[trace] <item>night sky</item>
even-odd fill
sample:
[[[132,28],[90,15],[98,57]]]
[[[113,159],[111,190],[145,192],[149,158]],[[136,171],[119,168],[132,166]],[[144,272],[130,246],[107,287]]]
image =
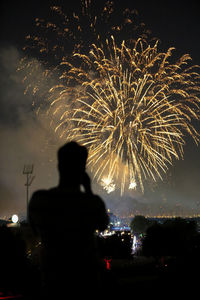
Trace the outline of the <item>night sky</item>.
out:
[[[0,153],[1,162],[0,185],[0,218],[5,216],[9,217],[12,213],[18,213],[24,215],[26,208],[25,177],[22,173],[24,164],[34,163],[34,175],[36,176],[30,189],[30,193],[39,188],[46,188],[56,185],[58,181],[58,175],[56,167],[56,151],[62,143],[54,133],[49,130],[48,123],[45,117],[37,118],[33,112],[32,105],[33,100],[31,95],[25,95],[19,76],[15,71],[17,64],[22,56],[22,48],[25,44],[24,37],[34,29],[34,18],[39,17],[48,18],[50,5],[56,1],[21,1],[1,0],[1,9],[0,80],[0,89],[1,93],[0,100],[1,105],[0,112],[0,138],[1,142]],[[163,181],[156,184],[149,184],[143,195],[133,191],[129,191],[121,198],[116,192],[108,195],[94,183],[92,188],[99,193],[105,201],[108,208],[119,213],[128,213],[150,215],[189,215],[200,214],[200,182],[199,178],[200,168],[200,148],[196,146],[192,140],[188,139],[185,148],[184,160],[174,161],[173,167],[170,167]],[[190,54],[193,60],[192,64],[200,64],[200,44],[199,40],[200,32],[200,9],[198,1],[166,1],[167,4],[162,1],[131,1],[117,0],[115,5],[137,9],[141,19],[152,32],[153,36],[159,38],[161,51],[165,51],[172,46],[176,48],[174,55],[178,57],[186,53]],[[71,2],[62,0],[56,2],[64,5],[66,11]],[[79,5],[80,1],[73,1],[74,6]]]

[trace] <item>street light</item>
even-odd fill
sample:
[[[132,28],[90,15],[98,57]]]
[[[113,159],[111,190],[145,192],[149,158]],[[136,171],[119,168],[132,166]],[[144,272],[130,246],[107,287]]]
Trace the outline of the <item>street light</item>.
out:
[[[13,223],[17,224],[16,223],[20,220],[19,219],[18,215],[14,214],[15,215],[12,215],[11,219]]]

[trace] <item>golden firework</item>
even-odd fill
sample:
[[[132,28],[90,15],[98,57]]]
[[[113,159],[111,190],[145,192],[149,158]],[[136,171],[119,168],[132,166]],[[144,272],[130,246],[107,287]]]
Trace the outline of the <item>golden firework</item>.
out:
[[[195,67],[185,67],[190,59],[190,55],[183,55],[174,65],[169,62],[173,47],[165,53],[159,53],[157,41],[152,47],[139,38],[132,49],[127,48],[124,41],[118,48],[113,37],[111,42],[107,42],[107,47],[105,51],[94,44],[89,55],[74,54],[79,60],[78,67],[63,60],[62,65],[69,67],[68,72],[64,72],[61,79],[63,84],[53,88],[51,97],[51,110],[60,120],[56,128],[60,135],[68,139],[74,139],[89,148],[89,165],[98,181],[106,185],[111,182],[113,191],[116,183],[120,184],[121,194],[125,188],[134,188],[138,185],[143,190],[143,180],[151,176],[154,180],[167,170],[169,164],[172,164],[173,158],[183,157],[183,146],[185,142],[185,135],[189,134],[197,144],[199,136],[192,122],[193,118],[199,120],[199,74],[195,71]],[[56,98],[55,93],[58,87],[59,91]]]
[[[69,140],[73,139],[88,147],[89,151],[88,166],[97,180],[104,188],[109,193],[119,188],[122,195],[125,189],[134,189],[139,187],[144,191],[144,182],[148,177],[156,181],[175,159],[183,156],[183,149],[187,136],[191,136],[197,144],[199,140],[199,133],[195,130],[194,120],[199,120],[199,109],[200,95],[198,66],[189,66],[191,58],[187,53],[175,62],[171,61],[174,48],[170,48],[165,52],[160,52],[158,46],[159,42],[146,42],[149,33],[144,26],[135,26],[133,19],[137,12],[126,9],[121,15],[122,17],[117,24],[115,16],[111,22],[115,12],[112,1],[107,1],[101,8],[98,15],[92,15],[96,2],[89,0],[82,0],[81,14],[73,12],[71,16],[66,16],[61,8],[56,6],[51,7],[53,16],[54,12],[59,18],[59,23],[36,19],[36,26],[41,29],[40,35],[36,34],[26,36],[29,45],[24,50],[38,51],[38,61],[25,57],[19,68],[25,73],[24,80],[26,87],[25,92],[32,90],[36,98],[45,99],[43,108],[48,106],[47,113],[52,126],[62,139]],[[125,33],[128,37],[126,42],[120,39]],[[102,35],[102,24],[106,29]],[[141,33],[137,39],[136,31]]]

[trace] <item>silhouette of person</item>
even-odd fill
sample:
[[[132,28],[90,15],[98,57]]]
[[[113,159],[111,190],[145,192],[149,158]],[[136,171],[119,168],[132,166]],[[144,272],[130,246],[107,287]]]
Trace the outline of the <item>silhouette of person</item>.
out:
[[[42,260],[42,272],[45,294],[48,299],[60,296],[65,296],[69,294],[76,296],[79,294],[83,296],[84,294],[89,295],[93,288],[99,289],[98,259],[95,242],[95,230],[104,231],[108,224],[108,217],[104,203],[100,197],[92,193],[90,179],[85,170],[88,153],[86,148],[73,141],[66,144],[58,150],[58,156],[59,183],[57,187],[52,188],[48,190],[41,190],[34,192],[29,204],[29,222],[34,231],[40,236],[43,247]]]

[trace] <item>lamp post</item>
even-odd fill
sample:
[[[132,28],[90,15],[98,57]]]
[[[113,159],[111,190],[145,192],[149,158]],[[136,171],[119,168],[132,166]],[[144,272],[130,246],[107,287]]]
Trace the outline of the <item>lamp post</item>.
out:
[[[29,194],[29,188],[31,185],[35,177],[36,176],[32,176],[34,165],[32,164],[30,165],[24,165],[23,174],[26,175],[26,184],[25,182],[26,190],[26,204],[27,218],[28,220],[28,210]]]

